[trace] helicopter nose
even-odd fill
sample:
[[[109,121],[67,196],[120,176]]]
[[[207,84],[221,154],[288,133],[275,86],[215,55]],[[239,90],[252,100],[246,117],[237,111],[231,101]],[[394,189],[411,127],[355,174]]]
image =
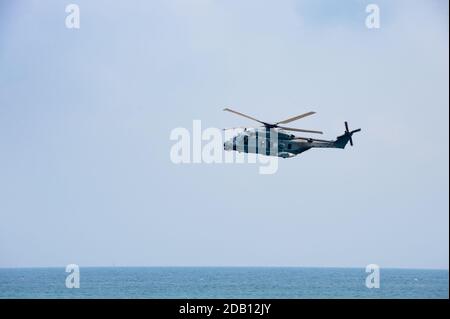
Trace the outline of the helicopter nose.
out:
[[[227,142],[224,142],[223,147],[224,145],[224,150],[231,150],[232,148],[232,146],[230,142],[229,141],[225,141]]]

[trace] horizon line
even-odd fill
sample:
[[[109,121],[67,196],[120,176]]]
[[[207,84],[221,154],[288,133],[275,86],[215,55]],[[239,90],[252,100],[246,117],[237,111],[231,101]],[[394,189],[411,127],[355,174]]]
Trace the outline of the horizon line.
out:
[[[289,265],[285,266],[281,265],[271,265],[267,266],[257,265],[231,265],[226,266],[216,265],[131,265],[86,265],[82,266],[77,264],[80,268],[311,268],[334,269],[365,269],[366,266],[295,266]],[[380,266],[380,270],[384,269],[399,270],[443,270],[448,272],[450,268],[430,267],[398,267],[392,266],[384,267]],[[64,268],[68,265],[36,266],[0,266],[0,270],[5,269],[34,269],[39,268],[43,269],[54,268]]]

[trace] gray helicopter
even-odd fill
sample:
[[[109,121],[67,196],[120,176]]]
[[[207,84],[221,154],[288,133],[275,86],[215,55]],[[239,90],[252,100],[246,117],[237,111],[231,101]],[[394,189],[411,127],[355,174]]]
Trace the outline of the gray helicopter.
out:
[[[335,148],[344,149],[348,142],[353,146],[352,134],[361,131],[360,128],[349,132],[348,123],[345,121],[345,130],[344,134],[337,137],[334,141],[295,136],[288,131],[318,134],[323,134],[323,131],[310,130],[288,127],[280,125],[289,123],[306,117],[315,114],[315,112],[309,112],[289,118],[280,122],[272,123],[263,122],[255,118],[233,110],[226,108],[224,110],[252,120],[262,124],[262,126],[253,128],[239,127],[245,130],[224,143],[224,150],[260,154],[285,158],[293,157],[312,148]]]

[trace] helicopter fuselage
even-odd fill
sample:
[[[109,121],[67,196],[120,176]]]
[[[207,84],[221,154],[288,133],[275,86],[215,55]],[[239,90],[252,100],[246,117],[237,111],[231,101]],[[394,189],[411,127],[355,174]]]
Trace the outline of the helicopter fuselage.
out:
[[[250,128],[236,135],[232,138],[224,143],[224,149],[228,151],[236,151],[246,153],[252,153],[285,158],[293,157],[303,152],[315,147],[330,148],[337,148],[336,144],[332,141],[326,141],[320,142],[312,140],[299,140],[293,135],[283,130],[271,128]]]

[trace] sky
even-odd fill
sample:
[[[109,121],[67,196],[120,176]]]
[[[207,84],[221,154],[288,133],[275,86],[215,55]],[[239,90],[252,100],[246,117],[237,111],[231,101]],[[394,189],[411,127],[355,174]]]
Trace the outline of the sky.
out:
[[[170,0],[166,1],[34,0],[5,0],[0,2],[0,267],[64,266],[73,263],[83,266],[271,266],[364,267],[369,264],[389,267],[449,269],[449,125],[448,2],[443,0],[352,1]],[[348,121],[351,129],[363,128],[354,138],[355,146],[341,150],[317,149],[280,161],[276,174],[260,175],[256,164],[174,164],[170,158],[170,131],[180,126],[192,131],[193,120],[200,120],[204,129],[256,124],[221,110],[227,106],[271,123],[312,110],[318,113],[291,126],[324,130],[323,138],[333,138],[344,132],[344,121]],[[65,6],[71,2],[80,5],[80,29],[65,28]],[[380,29],[367,29],[365,5],[376,2],[380,9]]]

